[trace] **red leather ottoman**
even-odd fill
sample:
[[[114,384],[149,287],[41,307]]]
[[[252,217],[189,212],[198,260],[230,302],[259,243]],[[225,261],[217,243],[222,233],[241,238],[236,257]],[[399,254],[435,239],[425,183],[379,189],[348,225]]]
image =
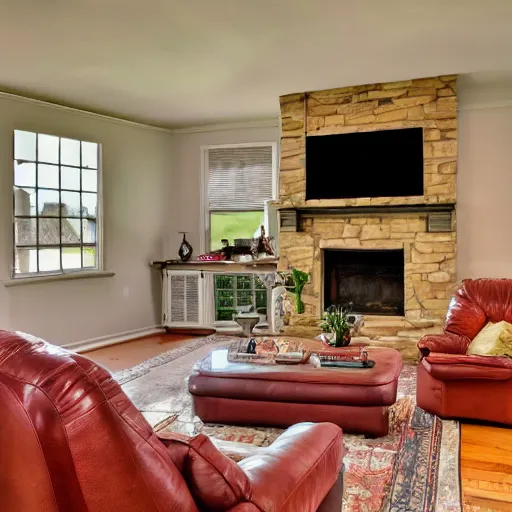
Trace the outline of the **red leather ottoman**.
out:
[[[369,347],[370,358],[377,364],[371,369],[347,369],[315,368],[311,365],[261,365],[227,362],[228,349],[215,350],[197,365],[189,380],[189,390],[192,395],[195,412],[204,422],[285,427],[301,422],[330,422],[339,425],[344,431],[382,437],[388,433],[388,409],[396,400],[398,378],[402,368],[402,360],[399,352],[393,349]]]

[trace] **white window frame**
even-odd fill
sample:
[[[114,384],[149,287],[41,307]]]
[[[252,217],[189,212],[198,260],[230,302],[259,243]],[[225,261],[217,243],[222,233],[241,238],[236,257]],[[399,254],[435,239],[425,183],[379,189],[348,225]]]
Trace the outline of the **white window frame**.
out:
[[[264,142],[242,143],[226,144],[204,145],[200,146],[201,163],[200,182],[200,230],[199,235],[200,253],[202,254],[209,250],[210,232],[210,217],[208,189],[209,183],[209,149],[252,147],[272,147],[272,199],[277,201],[279,194],[279,163],[278,142],[273,142]],[[207,278],[209,280],[208,287],[209,292],[205,299],[205,306],[207,310],[208,317],[213,320],[213,324],[220,333],[224,327],[228,331],[239,324],[233,321],[215,321],[215,301],[214,280],[213,273],[208,273]],[[268,233],[268,226],[265,227]]]
[[[41,271],[26,273],[15,273],[16,250],[15,231],[15,200],[14,196],[15,178],[14,165],[11,175],[11,186],[13,202],[11,210],[12,212],[12,236],[10,274],[12,281],[3,283],[9,286],[18,282],[37,282],[41,280],[56,278],[55,279],[70,277],[74,276],[79,277],[87,277],[92,276],[107,277],[115,274],[112,272],[104,272],[104,265],[103,224],[103,180],[102,163],[103,165],[102,145],[100,142],[89,140],[86,138],[73,136],[68,134],[62,134],[39,130],[20,126],[16,126],[12,132],[12,161],[15,162],[14,145],[14,137],[16,131],[23,131],[35,134],[45,135],[82,142],[88,142],[97,144],[98,148],[98,162],[97,171],[98,175],[97,186],[96,229],[96,267],[85,267],[73,269],[64,269],[48,271]]]
[[[222,144],[220,145],[203,145],[200,147],[201,155],[201,176],[200,217],[200,231],[199,235],[200,253],[204,253],[209,250],[210,230],[210,211],[208,207],[209,166],[209,150],[213,149],[230,148],[257,147],[272,147],[272,200],[278,199],[279,186],[278,159],[278,142],[255,142],[253,143]],[[265,227],[268,232],[268,226]]]

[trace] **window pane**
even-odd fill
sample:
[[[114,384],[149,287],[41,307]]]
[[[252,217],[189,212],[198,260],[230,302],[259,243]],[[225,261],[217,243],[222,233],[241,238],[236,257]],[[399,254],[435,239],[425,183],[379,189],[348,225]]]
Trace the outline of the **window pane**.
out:
[[[250,276],[239,276],[241,275],[235,277],[237,282],[236,285],[237,289],[251,289],[252,287],[252,281]]]
[[[42,218],[38,219],[39,223],[39,245],[60,245],[60,223],[59,219],[48,219]]]
[[[14,137],[14,158],[18,160],[27,160],[36,161],[36,134],[29,132],[15,130]]]
[[[36,194],[35,189],[27,188],[22,188],[14,187],[15,215],[20,216],[36,216]]]
[[[15,250],[15,274],[23,274],[33,272],[37,272],[37,249],[19,248],[18,246]]]
[[[222,248],[221,239],[228,239],[230,244],[234,244],[234,239],[243,238],[251,238],[260,236],[260,226],[264,224],[264,212],[260,211],[253,211],[251,212],[212,212],[210,216],[210,227],[211,237],[210,246],[211,250],[216,250]]]
[[[86,191],[97,192],[97,171],[88,169],[82,169],[82,190]]]
[[[39,271],[56,271],[61,269],[60,264],[60,250],[57,248],[53,249],[39,249]]]
[[[216,288],[225,289],[231,289],[233,288],[234,280],[234,276],[230,275],[216,275],[215,278],[215,284]]]
[[[96,248],[88,247],[84,247],[83,250],[83,267],[92,268],[93,268],[97,266],[96,259]]]
[[[82,142],[82,167],[85,167],[97,169],[98,167],[98,144],[94,143],[86,142]]]
[[[216,321],[232,321],[235,310],[233,309],[223,309],[221,310],[217,310],[216,313]]]
[[[37,160],[40,162],[52,163],[59,164],[59,138],[54,136],[46,135],[42,134],[38,134],[38,149]]]
[[[80,198],[80,193],[76,192],[61,192],[61,199],[62,205],[63,215],[79,217],[81,211]]]
[[[80,169],[71,167],[61,166],[61,189],[75,190],[80,191]]]
[[[259,290],[257,291],[256,292],[256,308],[266,308],[267,304],[267,292],[264,290]]]
[[[97,221],[85,218],[82,221],[83,243],[96,243],[96,222]]]
[[[21,186],[36,187],[36,165],[33,163],[24,163],[16,165],[15,162],[15,173],[14,184],[17,186]]]
[[[59,189],[59,167],[54,165],[38,164],[38,174],[37,179],[38,183],[38,187],[46,188]]]
[[[84,217],[90,217],[94,218],[97,217],[97,194],[93,193],[82,193],[82,209]]]
[[[217,308],[233,308],[234,306],[234,295],[233,291],[219,291],[218,290],[216,299],[217,305],[216,303]]]
[[[81,247],[66,247],[62,249],[62,265],[63,269],[77,269],[81,268]]]
[[[255,276],[254,279],[255,288],[258,289],[266,289],[265,285],[264,284],[258,276]]]
[[[76,140],[61,138],[61,163],[67,165],[80,166],[80,142]]]
[[[72,219],[62,218],[62,224],[61,239],[63,244],[80,244],[81,240],[81,223],[80,219]]]
[[[39,190],[37,194],[38,198],[38,209],[39,215],[48,216],[59,216],[59,206],[60,202],[59,197],[59,191],[55,190]]]
[[[242,306],[249,305],[253,304],[252,298],[253,300],[252,292],[250,291],[237,291],[237,306]]]
[[[15,219],[15,245],[36,245],[36,219],[35,218],[31,219]]]

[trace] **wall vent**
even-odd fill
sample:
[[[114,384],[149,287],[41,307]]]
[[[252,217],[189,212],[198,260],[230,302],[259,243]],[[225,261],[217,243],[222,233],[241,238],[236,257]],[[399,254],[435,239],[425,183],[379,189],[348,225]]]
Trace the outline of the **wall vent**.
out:
[[[297,214],[296,210],[279,210],[280,226],[280,231],[285,232],[297,232]]]
[[[452,232],[452,217],[451,212],[437,212],[435,213],[429,213],[427,220],[427,232]]]

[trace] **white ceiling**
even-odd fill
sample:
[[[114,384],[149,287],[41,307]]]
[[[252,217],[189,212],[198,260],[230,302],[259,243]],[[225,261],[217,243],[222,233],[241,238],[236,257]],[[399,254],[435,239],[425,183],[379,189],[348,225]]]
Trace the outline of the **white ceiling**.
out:
[[[10,0],[3,0],[0,9],[0,88],[129,119],[165,126],[195,125],[221,121],[259,119],[278,115],[278,95],[307,90],[455,73],[496,72],[512,73],[512,0]]]

